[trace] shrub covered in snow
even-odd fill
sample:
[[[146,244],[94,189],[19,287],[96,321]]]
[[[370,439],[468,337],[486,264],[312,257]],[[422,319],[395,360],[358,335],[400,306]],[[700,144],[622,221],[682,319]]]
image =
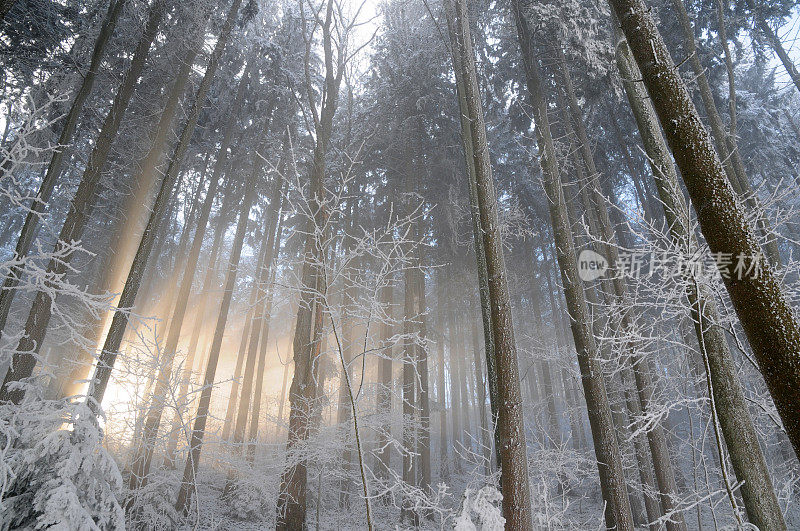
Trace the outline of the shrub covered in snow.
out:
[[[102,432],[96,418],[86,405],[41,400],[37,398],[24,400],[21,405],[5,404],[0,406],[0,452],[2,459],[0,482],[0,518],[4,529],[41,529],[53,527],[61,529],[108,530],[124,528],[124,514],[118,500],[122,479],[116,463],[101,445]]]
[[[464,493],[460,513],[455,517],[454,528],[457,531],[500,531],[504,529],[505,523],[500,506],[503,495],[493,486],[486,486],[477,491],[468,488]]]

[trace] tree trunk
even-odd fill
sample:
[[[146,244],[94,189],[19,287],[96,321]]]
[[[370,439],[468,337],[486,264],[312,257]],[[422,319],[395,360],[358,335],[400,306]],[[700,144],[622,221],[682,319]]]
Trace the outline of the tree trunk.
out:
[[[146,25],[137,45],[133,57],[97,138],[79,186],[74,196],[54,249],[56,252],[76,241],[80,240],[96,201],[98,185],[113,142],[142,71],[154,39],[166,11],[166,0],[157,0],[150,8]],[[0,391],[0,401],[19,402],[25,394],[22,389],[9,390],[9,384],[30,377],[36,365],[36,355],[41,347],[51,316],[51,297],[48,291],[37,291],[25,326],[25,333],[19,343]],[[71,254],[58,260],[51,260],[47,267],[47,278],[59,278],[66,272]]]
[[[184,515],[188,514],[191,504],[191,499],[196,487],[195,480],[200,458],[215,376],[220,354],[221,347],[238,271],[238,266],[252,203],[256,195],[256,180],[258,171],[254,165],[245,187],[245,192],[227,270],[224,291],[207,364],[197,412],[192,431],[183,477],[177,498],[176,509]],[[241,0],[234,0],[235,4]]]
[[[469,26],[469,17],[465,0],[450,0],[446,10],[454,54],[459,56],[464,89],[465,108],[461,109],[471,122],[471,136],[477,188],[477,195],[489,284],[489,295],[498,384],[498,426],[501,442],[501,483],[503,495],[503,514],[509,527],[513,529],[532,529],[532,521],[524,423],[514,331],[498,216],[498,209],[487,142],[485,126]]]
[[[800,327],[774,270],[762,259],[754,231],[748,224],[741,205],[725,180],[724,169],[701,122],[683,81],[677,71],[651,15],[642,0],[611,0],[642,76],[694,206],[701,229],[713,253],[728,253],[734,259],[740,259],[746,268],[760,268],[757,276],[752,273],[741,275],[735,271],[736,263],[720,264],[721,273],[730,297],[796,453],[800,452],[800,367]],[[773,524],[765,522],[766,528],[776,528]]]
[[[545,190],[548,200],[556,251],[569,312],[572,330],[584,387],[588,412],[594,440],[603,496],[606,502],[606,526],[620,530],[633,530],[633,521],[613,422],[601,370],[597,358],[597,349],[591,327],[592,320],[589,314],[582,283],[578,276],[577,260],[562,189],[560,183],[559,170],[547,115],[547,105],[543,97],[540,78],[532,44],[532,29],[523,14],[519,0],[514,0],[512,4],[527,80],[528,92],[531,99],[536,127]]]
[[[394,334],[393,313],[393,297],[394,287],[390,279],[381,289],[380,299],[386,315],[380,327],[380,339],[382,347],[381,357],[379,361],[379,381],[380,385],[377,397],[378,412],[384,419],[379,433],[377,454],[380,462],[376,475],[384,481],[388,480],[391,463],[391,449],[390,445],[391,433],[392,387],[392,380],[393,364],[392,347],[389,342]]]
[[[338,59],[334,59],[332,30],[333,0],[327,0],[324,19],[319,19],[323,42],[325,72],[324,91],[326,95],[318,116],[315,107],[314,124],[316,133],[309,191],[309,199],[312,215],[305,222],[306,238],[301,278],[302,289],[296,320],[293,348],[295,371],[290,390],[290,413],[287,452],[291,453],[293,449],[308,438],[311,411],[307,410],[316,393],[313,377],[315,364],[314,352],[319,352],[322,322],[323,298],[319,290],[324,284],[323,260],[326,250],[321,248],[322,241],[317,240],[317,230],[322,231],[326,225],[327,215],[324,203],[325,192],[323,184],[326,170],[326,159],[340,87],[346,59],[340,49]],[[276,530],[302,529],[306,521],[307,465],[304,460],[283,470],[276,509]],[[308,94],[313,94],[313,87],[307,85]]]
[[[418,355],[418,347],[413,336],[416,331],[415,321],[417,317],[415,299],[416,294],[414,272],[410,267],[404,271],[404,298],[403,331],[405,338],[403,342],[402,367],[402,414],[403,418],[402,445],[404,450],[402,464],[402,479],[405,484],[411,487],[418,487],[418,461],[414,451],[417,441],[418,431],[413,423],[418,406],[415,391]],[[401,511],[401,522],[412,527],[419,527],[419,516],[413,509],[413,501],[404,495]],[[407,194],[412,191],[407,182]]]
[[[462,141],[465,157],[465,164],[469,178],[469,193],[472,227],[473,243],[476,260],[485,354],[487,369],[490,404],[492,417],[491,426],[494,444],[496,463],[500,463],[500,450],[499,431],[497,431],[497,381],[495,361],[494,339],[492,335],[491,316],[489,297],[489,283],[480,220],[480,213],[477,197],[477,184],[471,138],[472,134],[471,130],[472,126],[466,115],[461,111],[460,118]],[[462,75],[456,76],[459,102],[459,109],[466,105]],[[452,54],[456,71],[462,70],[460,57],[456,54]]]
[[[133,307],[149,256],[162,218],[187,150],[216,71],[242,0],[234,0],[227,16],[197,92],[195,101],[188,115],[179,140],[166,174],[163,179],[151,213],[129,272],[118,306],[127,309]],[[93,399],[96,407],[100,407],[128,322],[128,315],[126,311],[119,311],[114,316],[91,382],[87,399]],[[174,356],[174,350],[165,352],[167,356]],[[165,365],[170,372],[172,365],[171,361]],[[183,288],[188,292],[191,286]],[[211,186],[216,186],[212,181]]]

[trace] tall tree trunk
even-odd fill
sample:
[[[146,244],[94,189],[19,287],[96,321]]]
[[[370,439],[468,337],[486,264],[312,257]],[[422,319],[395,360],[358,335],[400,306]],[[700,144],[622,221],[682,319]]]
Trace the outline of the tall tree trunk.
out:
[[[124,76],[113,103],[95,143],[79,186],[74,196],[54,249],[55,253],[81,239],[96,200],[98,185],[113,142],[117,134],[125,111],[129,103],[166,10],[166,0],[155,0],[149,11],[147,24],[139,40],[130,65]],[[9,384],[30,377],[37,363],[36,357],[46,333],[51,315],[51,297],[49,291],[39,290],[36,295],[25,325],[24,334],[18,345],[10,368],[0,389],[0,401],[11,401],[18,404],[24,395],[23,389],[9,390]],[[46,272],[48,278],[61,278],[67,270],[70,255],[49,262]]]
[[[312,214],[305,222],[306,238],[301,278],[302,290],[296,320],[293,347],[295,370],[290,390],[290,413],[287,452],[291,453],[293,449],[308,438],[311,411],[307,408],[315,396],[316,388],[312,379],[316,364],[314,354],[319,352],[322,323],[323,301],[319,289],[324,285],[324,273],[321,269],[326,250],[321,248],[323,242],[317,239],[317,231],[323,231],[328,220],[324,202],[325,193],[323,184],[326,170],[326,158],[346,59],[340,47],[337,60],[333,55],[332,21],[333,17],[333,0],[327,0],[324,19],[319,19],[323,42],[325,72],[324,91],[326,95],[320,113],[314,112],[316,139],[314,147],[309,192],[309,198]],[[301,529],[305,525],[307,504],[307,465],[304,460],[286,468],[282,474],[276,510],[276,530]],[[314,92],[307,78],[309,95]]]
[[[547,106],[542,91],[538,65],[534,55],[532,29],[523,14],[519,0],[514,0],[512,4],[525,69],[528,92],[532,105],[536,127],[545,190],[548,200],[552,227],[567,305],[586,398],[587,409],[592,430],[603,495],[607,505],[605,514],[607,527],[622,530],[634,530],[633,521],[613,422],[601,370],[598,364],[598,354],[582,283],[578,275],[577,260],[565,203],[560,181],[559,170],[547,115]]]
[[[749,225],[741,205],[725,179],[724,169],[685,86],[677,71],[652,17],[642,0],[611,0],[611,4],[619,19],[633,55],[642,73],[642,77],[694,206],[701,229],[713,253],[724,253],[732,257],[731,264],[720,264],[720,271],[730,297],[796,453],[800,452],[800,366],[800,330],[784,290],[772,267],[762,259],[754,231]],[[737,273],[735,260],[740,257],[746,269],[759,268],[759,275]],[[774,523],[763,523],[768,528],[777,528]]]
[[[747,204],[758,216],[757,221],[759,230],[768,239],[764,249],[773,266],[780,266],[780,258],[776,240],[770,234],[768,222],[758,210],[758,206],[755,200],[755,196],[746,174],[741,156],[736,146],[735,138],[726,135],[725,128],[716,106],[715,100],[697,50],[694,34],[683,0],[671,0],[683,32],[688,55],[706,112],[712,136],[716,145],[726,176],[737,195],[746,200]]]
[[[262,326],[259,355],[249,432],[248,439],[248,451],[247,456],[249,461],[253,462],[255,454],[255,443],[257,439],[260,420],[260,414],[267,349],[269,339],[272,305],[274,290],[274,281],[276,273],[276,260],[280,249],[282,229],[282,216],[284,200],[284,188],[282,184],[273,198],[277,207],[277,212],[271,212],[271,217],[267,224],[266,230],[270,232],[270,238],[267,244],[268,254],[266,261],[266,266],[271,273],[264,294],[264,315],[262,319]],[[283,182],[279,174],[276,178]]]
[[[249,213],[256,194],[257,167],[254,165],[245,186],[245,191],[226,275],[224,290],[204,377],[197,413],[193,427],[183,476],[176,503],[176,509],[186,516],[191,506],[191,499],[196,487],[196,475],[199,463],[213,388],[221,347],[238,271],[238,266],[249,217]]]
[[[482,452],[485,463],[484,471],[488,477],[491,473],[492,455],[491,450],[493,446],[488,424],[487,419],[486,403],[487,397],[486,387],[483,374],[483,367],[481,361],[481,351],[478,327],[478,320],[474,319],[471,324],[473,344],[476,389],[477,393],[477,399],[480,421],[479,423],[481,434],[480,440],[482,445]]]
[[[422,261],[421,249],[417,248],[418,267],[413,271],[416,277],[415,288],[416,292],[415,299],[417,306],[417,324],[419,337],[422,343],[417,346],[417,358],[419,377],[418,395],[420,412],[420,432],[418,438],[418,452],[420,456],[419,483],[424,492],[428,492],[431,485],[431,459],[430,442],[431,438],[430,431],[431,421],[429,376],[427,343],[426,298],[425,272],[420,265]],[[430,513],[425,513],[426,518],[430,517]]]
[[[403,331],[404,337],[402,359],[402,415],[403,419],[402,444],[404,449],[402,464],[402,479],[404,483],[412,487],[419,487],[417,467],[419,463],[414,450],[417,443],[418,431],[413,423],[418,409],[415,387],[417,371],[418,347],[414,338],[417,306],[415,299],[416,294],[414,272],[412,268],[407,268],[404,273],[404,298]],[[419,516],[413,509],[413,500],[404,495],[401,510],[401,523],[415,527],[419,527]],[[407,194],[412,189],[407,185]],[[408,176],[405,181],[410,181]]]
[[[534,525],[532,521],[524,423],[514,331],[498,216],[497,200],[493,180],[481,100],[469,27],[469,17],[465,0],[450,0],[446,10],[454,53],[460,57],[462,71],[456,74],[462,76],[465,96],[465,108],[461,109],[471,122],[471,137],[477,187],[477,195],[489,284],[489,291],[498,385],[498,426],[501,442],[501,483],[503,495],[503,514],[509,527],[513,529],[529,529]]]
[[[620,264],[619,258],[617,238],[610,220],[606,199],[602,194],[597,171],[589,145],[588,137],[574,91],[569,70],[563,53],[559,47],[558,53],[565,90],[582,157],[589,172],[588,179],[588,188],[592,193],[592,204],[588,204],[588,197],[584,196],[587,201],[586,208],[589,212],[594,209],[598,226],[595,230],[595,235],[604,239],[606,255],[611,264]],[[662,427],[656,423],[647,433],[654,470],[659,489],[662,507],[665,514],[673,513],[675,508],[677,492],[671,460]],[[635,417],[639,412],[647,415],[652,407],[653,387],[649,363],[639,355],[636,343],[628,343],[625,347],[627,359],[623,359],[623,372],[632,372],[639,404],[636,397],[631,397],[629,411]],[[631,315],[632,307],[625,283],[621,276],[612,274],[614,278],[610,284],[613,291],[610,295],[611,307],[619,307],[623,309],[619,319],[612,317],[612,326],[620,326],[625,334],[632,330]],[[681,513],[675,513],[667,523],[668,531],[682,531],[687,528]],[[580,190],[585,194],[587,190],[583,185]],[[644,468],[647,464],[639,463]]]
[[[95,43],[88,69],[82,77],[82,81],[64,121],[58,141],[58,146],[54,151],[36,196],[25,219],[14,253],[15,261],[20,260],[27,256],[39,225],[39,217],[50,198],[61,173],[65,152],[72,141],[80,115],[86,100],[90,94],[104,55],[108,43],[113,33],[120,14],[128,0],[111,0]],[[22,271],[21,266],[12,266],[0,291],[0,338],[4,329]],[[10,7],[13,2],[6,0],[0,9],[0,22],[5,14],[4,10]],[[11,120],[9,115],[6,119],[6,133]]]
[[[735,364],[723,331],[717,307],[705,286],[688,283],[687,294],[699,344],[708,360],[717,413],[737,478],[744,483],[741,490],[749,520],[763,528],[758,522],[785,527],[766,465],[735,368]],[[653,109],[643,86],[633,80],[641,78],[624,37],[619,37],[616,44],[616,58],[625,91],[639,129],[643,144],[649,160],[672,238],[676,242],[691,242],[692,247],[697,246],[689,228],[688,214],[676,171]]]
[[[472,126],[466,115],[462,112],[460,118],[462,141],[465,157],[465,164],[469,177],[469,193],[473,243],[476,261],[482,322],[483,327],[484,345],[487,368],[490,405],[492,417],[491,426],[494,443],[496,463],[500,463],[500,448],[499,433],[497,429],[497,382],[495,361],[494,340],[492,333],[489,294],[489,282],[480,221],[480,213],[477,196],[477,185],[473,152],[471,140],[472,134],[471,130]],[[459,107],[466,106],[463,77],[459,74],[456,79],[459,102]],[[456,54],[452,54],[456,71],[462,70],[460,57]]]
[[[379,414],[384,418],[379,433],[377,454],[381,464],[375,474],[384,481],[388,480],[391,462],[391,449],[390,445],[391,433],[392,387],[393,358],[392,353],[392,346],[389,342],[394,334],[393,311],[393,301],[394,285],[388,279],[386,284],[381,288],[380,297],[382,307],[385,308],[385,318],[380,327],[380,340],[382,348],[381,357],[379,361],[379,381],[380,385],[377,397]]]
[[[754,24],[759,30],[763,32],[773,50],[779,58],[784,67],[798,90],[800,92],[800,73],[789,55],[784,48],[781,40],[765,19],[758,13],[758,9],[752,0],[747,0],[747,5],[751,12]]]

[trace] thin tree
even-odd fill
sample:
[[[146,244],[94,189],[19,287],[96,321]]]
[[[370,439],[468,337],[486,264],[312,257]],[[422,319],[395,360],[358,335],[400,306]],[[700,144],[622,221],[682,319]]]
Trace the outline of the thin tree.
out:
[[[534,54],[532,29],[519,0],[514,0],[511,6],[516,25],[526,77],[527,91],[531,101],[542,168],[544,186],[548,202],[557,257],[585,394],[588,414],[593,436],[603,496],[606,503],[605,519],[607,527],[623,530],[632,530],[634,526],[612,417],[601,369],[598,364],[598,350],[591,327],[592,321],[588,309],[582,283],[578,276],[577,259],[560,178],[560,171],[551,134],[547,112],[548,107],[543,95],[538,64]]]
[[[447,1],[446,10],[453,54],[459,55],[461,71],[456,73],[463,78],[465,108],[461,109],[471,123],[471,140],[477,189],[477,195],[487,269],[498,386],[498,427],[501,443],[501,484],[503,495],[503,514],[509,527],[515,529],[530,529],[533,525],[531,510],[523,414],[521,408],[522,400],[510,302],[498,216],[498,206],[494,185],[472,43],[466,2],[462,0]]]
[[[319,270],[325,250],[321,248],[317,232],[326,226],[324,187],[326,161],[340,89],[347,61],[352,57],[347,46],[347,40],[357,19],[346,22],[333,0],[327,0],[311,8],[314,12],[309,15],[305,1],[300,0],[300,10],[305,51],[305,76],[306,102],[313,120],[315,138],[309,190],[310,214],[305,223],[306,238],[301,277],[302,290],[296,320],[293,342],[294,374],[289,392],[290,409],[287,448],[289,452],[308,437],[311,412],[308,408],[315,395],[316,386],[312,380],[315,365],[313,354],[320,346],[317,341],[321,333],[322,313],[319,285],[323,275]],[[305,460],[288,467],[282,474],[277,506],[277,530],[303,528],[306,519],[307,465]],[[318,30],[322,34],[324,79],[319,101],[316,96],[310,72],[310,62],[313,51],[314,37]]]

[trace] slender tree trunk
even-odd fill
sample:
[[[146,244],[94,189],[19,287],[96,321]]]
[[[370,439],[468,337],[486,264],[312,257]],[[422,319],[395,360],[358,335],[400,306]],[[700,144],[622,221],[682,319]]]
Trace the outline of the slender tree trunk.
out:
[[[277,207],[277,212],[271,212],[272,218],[268,221],[266,230],[270,232],[270,239],[267,244],[268,254],[266,261],[266,266],[271,273],[264,294],[264,315],[262,319],[262,329],[260,343],[260,348],[253,401],[248,442],[248,461],[253,462],[255,454],[255,443],[257,439],[260,420],[260,414],[267,349],[269,337],[274,286],[274,280],[276,273],[276,261],[280,248],[282,228],[282,217],[284,198],[283,188],[282,184],[273,198],[274,203]],[[276,178],[283,182],[279,174]]]
[[[460,356],[460,347],[456,324],[456,316],[454,308],[452,306],[452,288],[450,301],[451,305],[448,312],[449,323],[448,324],[448,347],[449,371],[448,371],[452,413],[451,414],[453,441],[453,446],[456,452],[461,450],[463,443],[463,431],[461,425],[463,417],[462,411],[463,407],[463,400],[461,396],[459,383],[461,379],[458,360]],[[461,461],[455,458],[454,467],[455,471],[461,471]]]
[[[411,487],[418,487],[418,460],[413,452],[417,442],[418,431],[413,424],[418,406],[415,391],[418,355],[418,347],[413,336],[415,329],[416,311],[414,271],[409,268],[405,270],[404,281],[404,298],[403,331],[405,338],[403,342],[402,367],[402,398],[403,428],[402,445],[404,449],[402,465],[402,481]],[[414,527],[419,527],[419,516],[413,509],[413,501],[404,495],[401,511],[401,522]],[[407,192],[412,191],[407,182]]]
[[[138,43],[130,65],[124,76],[114,101],[95,143],[79,186],[71,202],[68,213],[55,246],[56,252],[81,238],[96,200],[98,184],[125,111],[129,103],[166,10],[166,0],[155,0],[149,11],[147,23]],[[25,325],[24,334],[18,345],[0,392],[0,401],[19,403],[25,392],[21,389],[10,390],[8,384],[30,377],[37,363],[36,357],[46,333],[51,315],[51,297],[49,291],[42,290],[37,292]],[[51,260],[46,269],[48,278],[60,278],[66,272],[69,260],[68,256],[57,260]]]
[[[163,153],[167,134],[170,130],[173,119],[190,74],[197,51],[195,46],[187,52],[160,119],[150,151],[141,164],[142,169],[134,180],[134,185],[149,192],[153,179],[157,161]],[[123,231],[129,216],[122,216],[118,222],[117,234],[112,237],[114,251],[109,253],[108,258],[101,271],[103,277],[100,281],[101,292],[117,289],[123,265],[118,261],[127,259],[135,253],[133,246],[137,240],[134,230]],[[82,349],[75,355],[75,368],[71,373],[66,383],[75,392],[75,383],[88,377],[94,352],[88,352]],[[106,331],[106,326],[112,318],[114,311],[110,310],[105,317],[95,322],[91,334],[95,345],[102,346],[103,335]],[[140,220],[141,210],[145,208],[146,197],[137,197],[138,209],[135,215],[137,224]],[[180,249],[185,249],[185,238],[182,237]],[[189,222],[183,232],[188,235]],[[206,166],[204,166],[201,183],[204,179]],[[160,252],[152,253],[157,258]],[[212,193],[213,185],[208,189]],[[197,185],[198,192],[202,186]],[[177,254],[182,257],[183,251]],[[144,289],[143,294],[150,290]],[[133,210],[129,207],[126,212]]]
[[[39,217],[50,198],[61,173],[65,153],[73,138],[79,118],[86,100],[90,94],[109,41],[114,32],[116,24],[127,0],[111,0],[96,40],[87,72],[82,76],[82,81],[64,121],[58,141],[58,145],[53,154],[37,194],[26,217],[14,252],[15,260],[20,260],[27,256],[39,225]],[[0,338],[4,329],[22,271],[21,266],[12,266],[0,291]],[[0,22],[13,2],[11,0],[6,0],[0,7]],[[10,122],[10,117],[6,117],[6,129]]]
[[[175,508],[186,516],[189,512],[192,496],[196,488],[196,475],[199,463],[213,388],[221,347],[238,271],[238,266],[251,207],[256,195],[256,181],[258,170],[254,166],[245,185],[245,192],[227,270],[223,296],[206,368],[197,414],[193,427],[183,476]]]
[[[785,527],[766,465],[735,368],[735,363],[720,325],[720,317],[715,304],[703,286],[698,290],[691,282],[686,288],[698,341],[708,359],[717,412],[737,478],[744,483],[741,489],[749,519],[761,528],[763,524],[776,525],[776,530]],[[693,237],[689,232],[688,212],[678,181],[678,176],[644,86],[631,80],[641,79],[641,74],[632,59],[626,39],[619,37],[616,46],[616,58],[625,91],[637,123],[646,153],[650,162],[671,235],[676,242],[693,242]]]
[[[532,529],[532,522],[523,412],[514,332],[501,237],[498,221],[497,202],[493,180],[481,100],[469,27],[469,17],[465,0],[452,0],[446,10],[454,53],[460,57],[466,106],[462,111],[471,121],[471,137],[477,187],[477,195],[489,283],[489,291],[498,385],[498,426],[501,442],[501,483],[503,495],[503,512],[507,526],[513,529]]]
[[[472,328],[473,347],[475,372],[475,378],[477,394],[477,399],[480,421],[479,423],[481,434],[482,453],[485,461],[485,467],[484,471],[488,477],[491,473],[492,455],[491,451],[492,447],[492,439],[487,421],[486,401],[487,397],[486,387],[483,375],[483,367],[481,361],[481,351],[478,327],[478,320],[473,320],[471,328]]]
[[[583,382],[589,418],[591,424],[603,495],[607,505],[605,514],[607,527],[622,530],[633,530],[633,521],[613,422],[601,370],[598,365],[597,348],[591,328],[592,319],[589,314],[582,283],[578,276],[577,260],[559,175],[559,170],[547,115],[547,105],[543,97],[538,66],[534,54],[531,28],[521,9],[520,0],[514,0],[512,4],[527,80],[527,86],[534,113],[545,190],[548,200],[556,251],[569,312],[572,330]]]
[[[381,357],[379,361],[379,379],[380,385],[377,398],[378,404],[378,412],[384,419],[379,433],[377,454],[380,462],[376,475],[384,481],[388,480],[391,463],[391,449],[390,445],[391,433],[392,389],[392,381],[393,363],[392,346],[389,342],[394,334],[393,311],[393,301],[394,285],[388,280],[387,284],[382,287],[380,297],[382,306],[385,310],[386,316],[380,327],[380,339],[382,347]]]
[[[559,48],[558,52],[564,85],[583,160],[589,172],[589,183],[588,188],[593,194],[591,205],[587,193],[587,187],[581,187],[587,211],[596,213],[594,233],[606,242],[605,249],[610,264],[619,264],[619,260],[617,238],[611,223],[605,196],[601,193],[598,175],[588,142],[588,137],[574,91],[570,74],[563,53]],[[661,504],[665,514],[672,513],[675,507],[677,492],[671,460],[662,427],[656,423],[647,433],[653,467],[661,496]],[[636,419],[642,412],[646,415],[652,406],[653,389],[649,364],[638,355],[637,344],[628,344],[624,346],[627,353],[627,359],[623,360],[623,373],[632,373],[638,397],[629,397],[629,411]],[[612,323],[613,328],[621,327],[625,333],[632,329],[630,303],[626,285],[620,275],[611,275],[615,276],[610,284],[613,292],[608,294],[611,307],[617,306],[624,309],[618,319],[613,316]],[[681,531],[687,529],[681,513],[677,513],[667,523],[667,528],[671,531]],[[641,455],[640,467],[648,468],[647,459]]]
[[[430,449],[431,431],[431,421],[428,353],[426,340],[427,332],[427,319],[425,271],[419,267],[414,270],[416,278],[416,294],[418,329],[419,336],[422,344],[417,347],[417,356],[419,376],[419,383],[418,394],[420,410],[420,430],[418,442],[420,457],[420,486],[425,492],[429,491],[431,484],[431,453]],[[421,249],[417,249],[419,263],[422,263]],[[430,513],[424,513],[426,518],[430,518]]]
[[[496,428],[497,424],[497,382],[495,361],[494,340],[492,333],[488,275],[480,221],[480,213],[477,197],[477,184],[471,138],[472,134],[471,130],[472,126],[466,115],[462,112],[460,118],[462,140],[465,156],[465,163],[469,177],[469,193],[473,238],[473,243],[476,259],[480,302],[483,330],[485,355],[487,368],[491,414],[491,426],[494,442],[496,463],[500,463],[500,449],[499,432]],[[466,105],[462,75],[457,75],[457,89],[460,107]],[[461,62],[458,54],[453,54],[453,59],[456,70],[461,71]]]
[[[314,146],[309,193],[313,215],[306,220],[306,238],[301,279],[302,290],[296,320],[293,348],[295,370],[290,392],[290,413],[287,452],[291,453],[297,445],[306,440],[309,434],[310,402],[314,400],[316,390],[312,380],[316,364],[314,354],[319,352],[322,327],[323,300],[319,289],[324,283],[323,260],[326,250],[321,248],[322,242],[317,240],[317,231],[326,228],[327,214],[324,205],[324,189],[323,185],[326,169],[326,156],[331,135],[341,81],[345,65],[341,47],[338,59],[334,59],[332,30],[333,0],[328,0],[325,6],[325,15],[320,24],[324,51],[325,77],[324,91],[327,97],[323,100],[321,112],[315,115],[316,142]],[[303,460],[286,468],[282,474],[276,510],[276,530],[301,529],[305,525],[307,502],[307,463]],[[314,91],[308,86],[309,95]]]

